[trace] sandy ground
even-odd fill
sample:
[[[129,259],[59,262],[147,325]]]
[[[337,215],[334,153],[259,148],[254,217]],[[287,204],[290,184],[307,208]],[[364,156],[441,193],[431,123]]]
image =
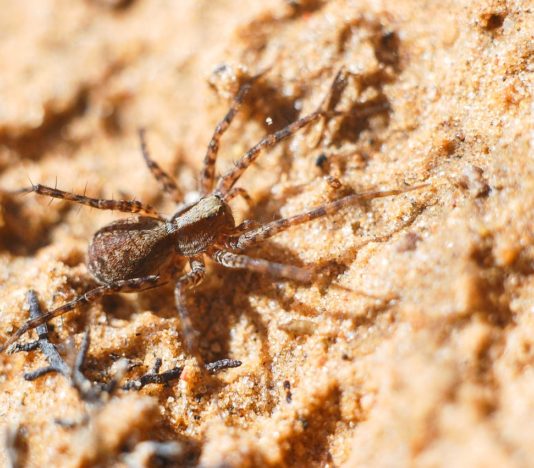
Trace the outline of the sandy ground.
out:
[[[147,293],[111,296],[54,321],[52,339],[69,362],[88,328],[92,339],[84,372],[92,381],[109,382],[124,358],[138,364],[123,379],[137,378],[162,358],[162,371],[183,365],[181,378],[166,385],[148,385],[138,392],[117,390],[103,406],[84,403],[65,377],[53,373],[29,383],[22,374],[47,364],[39,351],[0,356],[0,421],[5,435],[0,464],[19,466],[469,466],[525,467],[534,465],[534,167],[532,106],[534,6],[527,0],[426,1],[314,0],[236,2],[229,0],[125,1],[3,0],[0,10],[0,328],[3,341],[27,319],[26,291],[33,287],[48,310],[90,289],[95,284],[85,265],[87,244],[97,229],[125,215],[83,208],[29,194],[24,196],[6,193],[37,182],[100,197],[136,197],[170,214],[174,208],[141,161],[136,129],[144,125],[154,159],[176,177],[183,191],[194,194],[206,144],[242,80],[266,69],[222,143],[219,174],[265,134],[281,128],[319,105],[339,69],[348,76],[330,103],[336,112],[265,154],[240,182],[252,195],[254,207],[232,201],[237,218],[264,221],[294,214],[353,192],[429,184],[427,189],[373,201],[283,233],[248,253],[275,261],[318,267],[321,276],[311,286],[208,264],[208,279],[190,295],[190,305],[203,359],[239,358],[244,365],[209,377],[201,373],[195,360],[184,351],[171,286]],[[154,455],[155,442],[175,441],[172,461]]]

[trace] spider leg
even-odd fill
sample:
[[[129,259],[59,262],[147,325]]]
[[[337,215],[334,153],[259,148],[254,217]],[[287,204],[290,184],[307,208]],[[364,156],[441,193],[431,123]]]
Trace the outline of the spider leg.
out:
[[[309,282],[312,278],[312,271],[305,268],[296,267],[291,265],[282,264],[262,259],[254,258],[222,250],[216,250],[209,253],[210,257],[217,263],[228,268],[237,269],[245,269],[278,277],[290,279],[303,282]]]
[[[348,206],[354,205],[364,200],[399,195],[408,192],[426,187],[427,183],[403,189],[398,189],[383,191],[373,191],[350,195],[330,203],[325,204],[307,212],[286,218],[279,219],[242,234],[234,240],[230,239],[227,244],[231,249],[241,250],[249,247],[266,239],[291,227],[308,222],[320,217],[335,213],[341,209]]]
[[[215,179],[215,167],[219,146],[220,139],[231,123],[241,106],[253,83],[261,75],[258,75],[250,81],[241,86],[233,100],[230,108],[224,118],[218,123],[210,140],[203,164],[203,169],[201,173],[200,188],[201,194],[205,195],[212,191]]]
[[[122,292],[126,293],[131,292],[137,292],[161,286],[169,281],[168,277],[163,278],[159,275],[151,275],[149,276],[118,281],[113,283],[97,287],[93,289],[57,308],[36,318],[30,319],[13,334],[4,345],[0,347],[0,353],[9,347],[21,337],[25,333],[46,323],[55,318],[65,314],[71,311],[80,305],[93,302],[103,296],[116,293]]]
[[[251,197],[247,191],[244,188],[240,187],[234,187],[228,192],[224,198],[225,203],[230,201],[238,196],[241,196],[245,201],[249,207],[252,207],[253,203],[253,201]]]
[[[284,128],[272,134],[266,136],[254,146],[240,159],[235,163],[235,167],[219,179],[216,187],[215,192],[225,196],[232,188],[245,171],[258,157],[262,150],[266,149],[275,145],[279,142],[295,133],[300,129],[308,125],[322,116],[329,115],[334,115],[337,113],[330,109],[332,97],[335,90],[339,87],[345,72],[342,68],[336,75],[327,94],[323,99],[317,110],[293,122]]]
[[[186,350],[199,359],[199,355],[197,345],[197,333],[192,324],[187,308],[186,299],[185,295],[187,290],[192,288],[200,283],[204,279],[205,273],[205,264],[202,256],[198,256],[190,258],[190,264],[191,270],[177,280],[175,287],[175,297],[176,307],[180,317],[182,325],[182,332]]]
[[[241,234],[256,228],[260,226],[259,223],[253,220],[247,219],[233,229],[231,234],[232,238],[238,237]]]
[[[127,200],[114,200],[93,198],[57,189],[39,184],[35,184],[26,191],[32,192],[53,198],[63,199],[102,210],[114,210],[123,212],[136,213],[152,217],[161,218],[157,211],[152,206],[144,204],[136,200],[129,201]]]
[[[295,121],[284,128],[276,132],[265,137],[248,151],[243,157],[236,162],[235,167],[219,179],[215,191],[225,196],[230,190],[249,166],[258,158],[262,150],[273,146],[284,139],[290,136],[299,130],[317,119],[323,115],[323,111],[320,109],[312,113]]]
[[[179,188],[175,180],[162,169],[151,157],[146,142],[145,133],[145,129],[141,128],[138,132],[141,150],[143,157],[148,168],[154,177],[162,186],[164,191],[170,195],[177,204],[183,200],[183,193]]]

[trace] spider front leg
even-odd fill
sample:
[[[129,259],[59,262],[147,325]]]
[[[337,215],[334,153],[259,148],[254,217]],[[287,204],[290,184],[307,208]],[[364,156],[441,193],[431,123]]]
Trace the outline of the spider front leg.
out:
[[[244,156],[235,163],[235,167],[219,179],[215,189],[216,193],[221,194],[226,197],[228,193],[246,170],[258,157],[262,151],[275,145],[323,116],[337,114],[330,110],[332,96],[344,74],[343,68],[336,74],[328,93],[322,101],[317,110],[293,122],[282,129],[272,134],[266,136],[250,149],[247,152]]]
[[[354,205],[364,200],[393,196],[427,187],[427,183],[403,189],[398,189],[383,191],[373,191],[350,195],[330,203],[325,204],[307,212],[271,222],[242,234],[238,237],[227,241],[227,245],[233,249],[240,250],[245,249],[289,228],[295,226],[308,222],[321,217],[335,213],[341,209],[348,206]]]
[[[69,192],[46,186],[37,184],[28,189],[23,190],[27,192],[32,192],[53,198],[63,199],[102,210],[114,210],[124,212],[141,214],[147,216],[162,219],[158,212],[152,206],[144,204],[136,200],[129,201],[125,200],[114,200],[94,198]]]
[[[201,358],[198,352],[197,333],[192,324],[187,308],[186,299],[185,295],[187,290],[197,286],[204,279],[205,273],[205,264],[202,256],[198,256],[190,258],[190,263],[191,271],[178,279],[175,286],[175,297],[176,307],[179,314],[182,326],[182,331],[185,347],[188,352],[199,359]]]
[[[142,128],[138,130],[138,134],[140,142],[141,151],[146,164],[154,177],[161,185],[164,191],[171,196],[176,203],[180,203],[183,198],[183,193],[179,188],[175,180],[162,169],[151,157],[146,143],[145,134],[145,129]]]
[[[201,194],[205,195],[212,191],[215,179],[215,170],[216,160],[218,152],[220,140],[222,136],[229,126],[240,108],[253,83],[260,75],[258,75],[248,82],[242,85],[232,102],[231,106],[224,118],[218,123],[211,139],[204,159],[203,168],[201,173],[200,188]]]
[[[90,303],[106,295],[122,292],[137,292],[161,286],[169,281],[167,277],[163,278],[159,275],[151,275],[144,277],[122,280],[95,288],[65,304],[47,313],[28,321],[16,331],[0,349],[0,353],[12,345],[25,333],[46,323],[55,318],[65,314],[76,308],[77,306]]]
[[[320,109],[312,113],[295,121],[284,128],[276,132],[265,137],[248,151],[244,156],[235,163],[235,167],[219,179],[215,191],[223,195],[227,194],[249,166],[256,160],[263,150],[273,146],[284,139],[288,137],[317,119],[323,115],[323,111]]]

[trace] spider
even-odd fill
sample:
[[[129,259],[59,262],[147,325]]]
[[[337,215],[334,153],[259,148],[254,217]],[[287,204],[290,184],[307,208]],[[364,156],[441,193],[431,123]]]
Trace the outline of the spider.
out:
[[[197,356],[195,335],[186,306],[185,295],[188,290],[198,285],[205,276],[205,256],[226,268],[245,269],[301,282],[309,282],[314,278],[310,269],[287,265],[248,256],[243,251],[287,229],[333,213],[364,200],[397,195],[424,187],[424,185],[383,191],[373,191],[349,195],[300,214],[276,220],[260,226],[249,219],[237,226],[229,202],[239,195],[250,203],[251,199],[245,189],[235,186],[242,175],[263,151],[328,114],[323,101],[317,110],[295,121],[277,132],[267,135],[245,153],[228,172],[216,179],[215,168],[220,139],[233,120],[254,82],[261,75],[257,75],[241,85],[225,116],[217,125],[208,146],[200,176],[200,199],[193,203],[178,205],[177,211],[169,218],[162,217],[153,207],[137,201],[99,199],[76,194],[34,183],[27,191],[50,197],[62,199],[104,210],[115,210],[139,215],[112,222],[96,232],[88,248],[88,270],[99,285],[67,303],[27,322],[14,333],[0,350],[8,348],[25,333],[84,304],[90,303],[105,295],[148,290],[175,281],[175,300],[182,326],[182,335],[186,349]],[[174,179],[164,171],[151,157],[146,144],[144,129],[139,129],[141,153],[148,168],[167,194],[179,204],[182,200],[182,195]]]

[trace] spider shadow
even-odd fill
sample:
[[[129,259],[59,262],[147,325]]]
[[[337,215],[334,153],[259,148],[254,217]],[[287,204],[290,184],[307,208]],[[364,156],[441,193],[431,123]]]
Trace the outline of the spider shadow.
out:
[[[43,122],[36,128],[26,129],[19,134],[10,134],[4,131],[0,136],[0,144],[5,146],[18,155],[20,159],[37,161],[49,154],[59,147],[62,148],[73,148],[77,143],[66,137],[65,129],[71,122],[85,113],[87,109],[89,96],[89,89],[83,88],[78,91],[77,95],[73,97],[72,103],[65,109],[51,111],[45,113]]]
[[[340,406],[341,402],[341,392],[337,385],[333,385],[327,394],[315,400],[305,412],[297,417],[302,427],[302,431],[295,431],[286,440],[284,457],[287,466],[323,466],[334,463],[329,451],[330,437],[335,434],[339,422],[342,418]]]
[[[56,219],[52,221],[48,220],[41,216],[36,217],[34,211],[25,202],[24,195],[8,193],[0,191],[0,208],[2,211],[3,223],[0,229],[0,251],[6,251],[15,256],[32,256],[40,249],[50,244],[54,228],[62,224],[69,211],[69,206],[65,205],[59,209],[58,215]]]
[[[367,240],[348,250],[336,259],[328,259],[314,265],[317,274],[312,284],[318,288],[322,297],[331,289],[338,290],[365,300],[370,313],[363,316],[347,311],[336,310],[328,311],[330,317],[340,320],[351,320],[355,328],[359,326],[373,325],[377,315],[378,311],[386,309],[393,297],[389,295],[380,296],[361,290],[350,289],[337,284],[337,277],[350,268],[350,264],[354,261],[357,251],[366,245],[377,240],[373,238]],[[284,311],[289,312],[294,316],[303,317],[317,317],[322,313],[317,308],[287,292],[285,288],[279,286],[281,280],[275,278],[271,281],[264,279],[262,283],[262,289],[261,294],[267,298],[276,302]],[[301,261],[291,250],[276,246],[269,249],[269,260],[278,261],[282,260],[293,265],[303,266]],[[305,339],[304,335],[287,332],[294,338]]]
[[[369,301],[368,306],[370,313],[363,315],[355,315],[350,312],[336,311],[331,313],[333,317],[343,320],[351,320],[355,326],[372,326],[378,314],[387,310],[392,300],[397,299],[397,294],[393,292],[382,296],[365,291],[346,288],[336,283],[338,277],[346,272],[354,261],[359,250],[372,243],[385,243],[404,230],[412,226],[415,221],[425,208],[425,204],[416,204],[410,214],[406,219],[384,234],[364,239],[346,250],[334,259],[327,259],[314,264],[316,275],[315,285],[319,288],[321,294],[325,294],[330,289],[337,289],[360,297]],[[275,279],[262,288],[262,294],[276,301],[284,310],[294,312],[304,316],[314,317],[320,314],[316,308],[292,296],[288,297],[282,288],[275,287],[278,281]],[[266,241],[258,251],[253,251],[253,255],[272,261],[281,262],[303,267],[302,262],[294,252],[272,242]]]

